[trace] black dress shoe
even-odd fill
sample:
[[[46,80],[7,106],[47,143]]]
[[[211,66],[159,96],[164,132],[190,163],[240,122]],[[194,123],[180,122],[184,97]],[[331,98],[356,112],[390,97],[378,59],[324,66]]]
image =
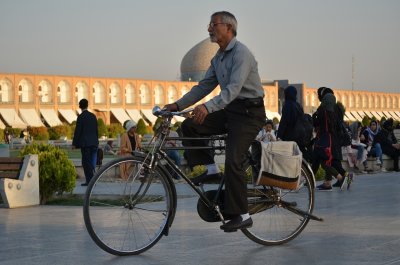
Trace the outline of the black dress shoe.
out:
[[[191,179],[194,185],[199,186],[200,184],[209,182],[218,180],[219,181],[220,181],[222,177],[220,173],[212,174],[207,175],[207,171],[198,176]]]
[[[230,221],[225,224],[221,225],[220,228],[226,232],[235,232],[239,229],[248,228],[252,227],[253,222],[251,218],[251,217],[247,219],[244,221],[242,221],[242,217],[240,216],[241,215],[237,216]]]
[[[88,186],[88,183],[82,183],[81,186]]]

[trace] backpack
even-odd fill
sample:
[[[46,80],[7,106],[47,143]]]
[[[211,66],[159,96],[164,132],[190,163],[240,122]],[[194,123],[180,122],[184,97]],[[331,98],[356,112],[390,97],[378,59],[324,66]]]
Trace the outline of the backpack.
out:
[[[351,145],[352,141],[350,129],[349,131],[348,129],[343,121],[341,121],[339,125],[339,127],[337,131],[338,133],[337,137],[338,137],[340,144],[342,147]]]
[[[102,148],[98,148],[97,151],[97,157],[96,164],[97,166],[101,166],[102,164],[102,163],[104,156],[104,152]]]
[[[301,113],[300,117],[296,120],[295,128],[295,139],[296,143],[300,146],[309,146],[311,143],[313,132],[313,121],[311,115],[307,114]]]
[[[334,110],[335,116],[334,114],[335,120],[335,126],[336,136],[341,147],[347,146],[351,145],[352,140],[350,131],[346,126],[342,118],[343,114],[340,109],[338,105],[337,103]]]

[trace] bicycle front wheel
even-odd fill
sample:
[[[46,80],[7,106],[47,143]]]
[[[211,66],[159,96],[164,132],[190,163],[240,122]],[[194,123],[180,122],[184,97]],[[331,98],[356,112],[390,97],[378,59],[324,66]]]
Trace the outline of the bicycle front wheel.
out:
[[[138,254],[152,247],[168,229],[169,219],[174,217],[173,196],[168,179],[158,167],[152,171],[140,157],[125,157],[110,162],[100,169],[89,183],[84,200],[83,214],[86,227],[91,237],[100,248],[114,255],[131,255]]]
[[[301,176],[299,187],[295,190],[285,190],[274,187],[256,187],[248,189],[248,195],[249,211],[252,215],[253,223],[253,227],[246,229],[242,229],[242,232],[250,239],[260,244],[267,245],[278,245],[283,244],[297,237],[306,226],[310,219],[309,214],[312,213],[314,205],[314,193],[312,181],[312,176],[309,170],[303,166]]]

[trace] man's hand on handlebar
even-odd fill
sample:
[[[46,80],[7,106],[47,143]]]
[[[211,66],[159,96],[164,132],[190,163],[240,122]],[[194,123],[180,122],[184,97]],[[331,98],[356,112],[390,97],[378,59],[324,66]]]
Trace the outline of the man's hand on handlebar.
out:
[[[171,112],[178,111],[178,107],[176,103],[170,103],[172,104],[168,104],[163,107],[163,110],[169,111]]]
[[[197,106],[192,110],[188,110],[188,111],[190,111],[183,115],[183,116],[187,118],[188,117],[193,117],[194,121],[194,123],[198,124],[202,124],[208,114],[208,111],[204,104],[202,104]],[[164,106],[162,110],[165,111],[174,112],[179,111],[178,106],[176,103],[172,103]],[[192,114],[188,113],[192,111]]]

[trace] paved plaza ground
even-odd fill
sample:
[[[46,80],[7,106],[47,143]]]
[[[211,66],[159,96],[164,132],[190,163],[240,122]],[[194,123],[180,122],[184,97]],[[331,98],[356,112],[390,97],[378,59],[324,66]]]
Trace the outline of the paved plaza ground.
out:
[[[0,208],[0,265],[15,264],[19,265],[54,264],[100,264],[104,265],[133,264],[138,265],[167,264],[205,264],[294,264],[299,265],[308,264],[362,264],[385,265],[400,264],[400,172],[358,175],[350,191],[316,192],[315,215],[325,218],[324,222],[311,221],[301,235],[286,245],[271,247],[261,246],[249,240],[240,232],[227,234],[219,229],[219,223],[206,223],[197,216],[195,205],[198,199],[187,195],[195,195],[183,184],[177,184],[178,195],[186,195],[178,201],[177,215],[167,238],[163,237],[153,248],[138,256],[118,257],[108,254],[95,245],[85,229],[81,207],[53,206],[42,206],[13,209]],[[77,186],[74,193],[83,193],[83,187]]]

